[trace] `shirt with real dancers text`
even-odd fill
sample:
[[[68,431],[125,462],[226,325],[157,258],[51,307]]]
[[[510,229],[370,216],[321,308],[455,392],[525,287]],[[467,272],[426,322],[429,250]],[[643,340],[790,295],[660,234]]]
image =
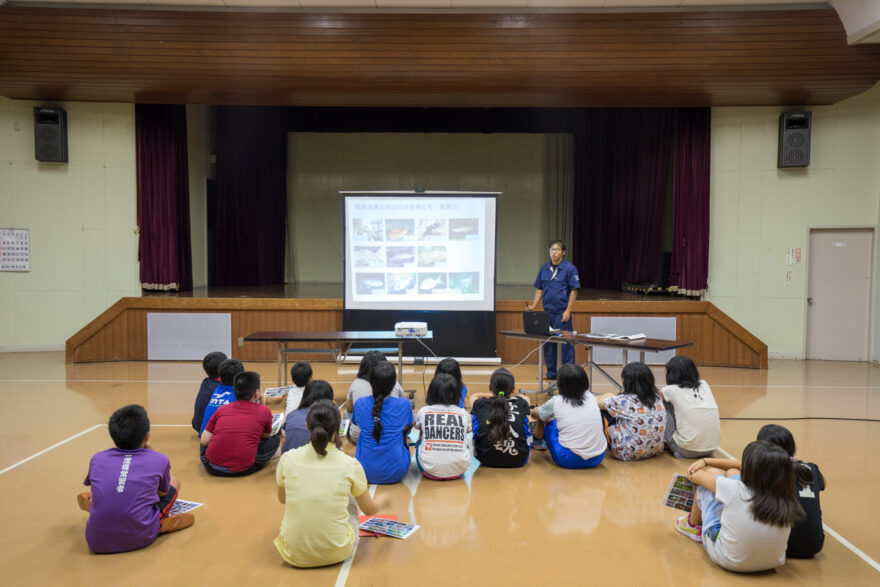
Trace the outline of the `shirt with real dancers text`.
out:
[[[111,448],[93,455],[84,484],[91,487],[91,506],[85,534],[90,549],[96,553],[112,553],[129,551],[145,547],[154,541],[158,534],[160,525],[159,492],[166,493],[171,489],[170,464],[167,456],[147,448],[128,450]]]
[[[415,427],[421,431],[421,437],[416,448],[418,463],[422,470],[433,477],[442,478],[451,478],[461,476],[470,466],[471,458],[467,435],[471,430],[472,424],[470,416],[464,409],[454,405],[440,405],[435,404],[422,407],[416,417]]]

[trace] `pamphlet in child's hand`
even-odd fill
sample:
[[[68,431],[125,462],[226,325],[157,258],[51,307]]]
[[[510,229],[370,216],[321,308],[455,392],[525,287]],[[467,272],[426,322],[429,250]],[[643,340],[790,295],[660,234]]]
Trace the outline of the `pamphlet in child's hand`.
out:
[[[378,518],[395,521],[397,520],[397,516],[395,514],[373,515],[366,515],[362,514],[358,516],[358,521],[359,525],[363,523],[371,518]],[[359,537],[365,537],[376,536],[375,532],[370,531],[359,528]]]
[[[272,419],[272,429],[270,435],[274,435],[278,433],[283,426],[286,418],[286,413],[282,412],[273,414]]]
[[[294,386],[290,386],[278,387],[266,388],[263,392],[264,397],[269,398],[274,398],[283,396],[287,394]]]
[[[405,539],[412,535],[419,527],[418,525],[409,524],[393,520],[381,518],[377,516],[371,516],[359,525],[360,528],[369,532],[391,536],[397,538]]]
[[[663,505],[684,511],[691,511],[694,501],[696,488],[695,484],[684,475],[676,473],[674,473],[663,499]]]
[[[350,423],[350,419],[342,419],[340,423],[339,436],[343,437],[347,435]]]
[[[182,513],[188,512],[199,507],[203,506],[205,504],[199,502],[189,501],[181,499],[177,499],[174,504],[169,514],[171,516],[176,515]]]

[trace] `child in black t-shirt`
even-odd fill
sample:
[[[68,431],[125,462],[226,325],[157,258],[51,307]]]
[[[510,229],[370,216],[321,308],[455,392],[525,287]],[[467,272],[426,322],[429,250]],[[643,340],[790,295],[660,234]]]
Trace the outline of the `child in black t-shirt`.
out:
[[[762,427],[756,439],[767,441],[784,449],[789,455],[793,463],[797,480],[798,501],[806,513],[806,518],[792,527],[785,555],[790,558],[811,558],[821,551],[824,543],[824,534],[819,494],[825,487],[825,480],[815,463],[805,463],[795,458],[796,445],[792,433],[782,426],[771,424]]]
[[[514,395],[515,382],[511,372],[503,368],[498,368],[491,376],[489,385],[490,393],[470,395],[474,401],[472,411],[474,446],[474,454],[483,466],[506,468],[520,467],[526,463],[529,456],[531,437],[528,424],[529,404],[523,397]]]

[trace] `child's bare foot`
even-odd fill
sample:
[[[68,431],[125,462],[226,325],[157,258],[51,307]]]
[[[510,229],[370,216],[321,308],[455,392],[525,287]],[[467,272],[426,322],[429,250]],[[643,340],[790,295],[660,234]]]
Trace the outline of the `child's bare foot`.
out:
[[[91,500],[91,496],[90,492],[83,492],[77,495],[77,501],[79,508],[86,512],[90,511]]]
[[[194,515],[190,513],[183,513],[165,518],[161,523],[159,533],[166,533],[173,532],[190,527],[194,522]]]

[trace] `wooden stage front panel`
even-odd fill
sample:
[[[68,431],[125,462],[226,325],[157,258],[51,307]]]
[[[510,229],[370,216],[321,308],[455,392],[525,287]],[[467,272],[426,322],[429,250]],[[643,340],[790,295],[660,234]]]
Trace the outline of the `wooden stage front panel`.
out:
[[[245,361],[275,361],[276,347],[271,343],[240,343],[241,338],[258,331],[342,331],[342,301],[337,299],[144,297],[130,297],[121,299],[66,341],[66,361],[73,362],[147,360],[147,314],[155,312],[215,312],[231,314],[231,346],[235,357]],[[573,326],[579,332],[589,332],[591,318],[595,316],[626,316],[675,317],[677,326],[676,339],[695,343],[684,352],[700,365],[767,369],[767,345],[709,302],[681,300],[663,301],[578,300],[574,305]],[[521,328],[522,301],[497,301],[496,308],[496,330],[501,331]],[[510,339],[496,334],[496,355],[506,362],[518,362],[535,347],[531,342]],[[327,360],[327,355],[303,355],[301,359],[317,361]],[[585,350],[577,349],[577,361],[586,361]],[[528,362],[537,362],[534,354]]]

